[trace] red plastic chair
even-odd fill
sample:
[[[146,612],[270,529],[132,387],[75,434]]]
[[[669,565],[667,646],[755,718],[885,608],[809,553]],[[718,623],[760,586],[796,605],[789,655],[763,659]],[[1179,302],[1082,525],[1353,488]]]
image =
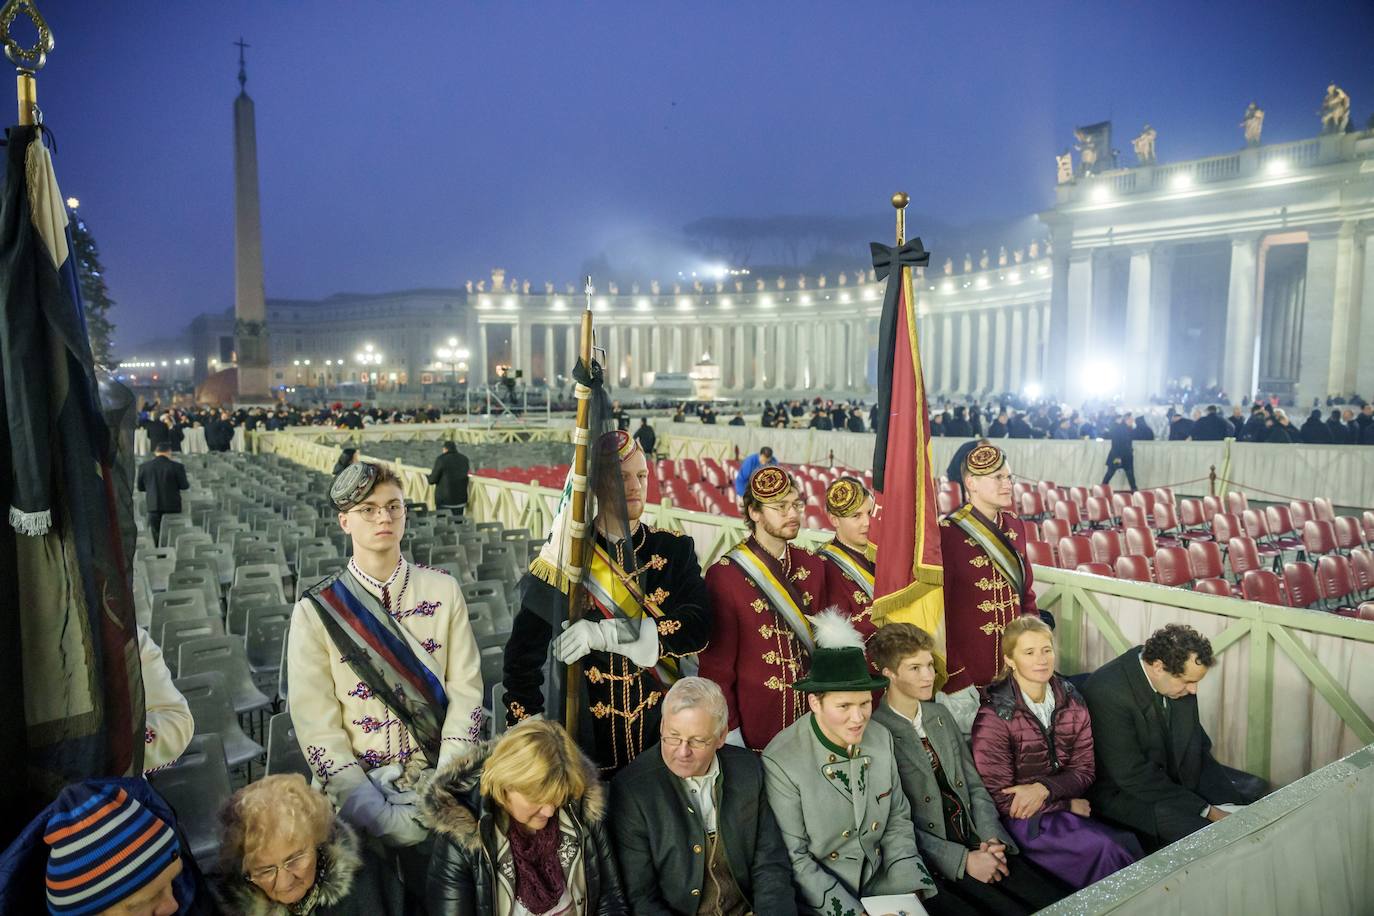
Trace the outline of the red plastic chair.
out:
[[[1318,603],[1320,596],[1315,571],[1311,565],[1301,562],[1288,562],[1283,566],[1283,578],[1290,606],[1298,608],[1308,608]]]
[[[1302,537],[1304,549],[1310,558],[1314,558],[1333,553],[1338,549],[1334,525],[1331,521],[1317,520],[1309,520],[1304,523]]]
[[[1057,549],[1060,540],[1074,534],[1067,523],[1061,519],[1047,518],[1041,524],[1041,531],[1044,540]]]
[[[1226,499],[1227,511],[1232,514],[1239,515],[1245,510],[1249,508],[1248,499],[1244,493],[1239,491],[1229,491],[1226,495]]]
[[[1109,504],[1114,491],[1110,485],[1106,484],[1089,486],[1089,496],[1099,498],[1106,500]]]
[[[1152,517],[1156,503],[1154,492],[1152,491],[1139,490],[1132,494],[1132,501],[1135,506],[1141,508],[1145,513],[1148,518]]]
[[[1367,543],[1374,544],[1374,510],[1365,510],[1362,514],[1362,526]]]
[[[1042,518],[1047,514],[1040,494],[1036,492],[1028,492],[1021,495],[1020,506],[1020,517],[1025,518],[1038,519]]]
[[[1121,493],[1117,492],[1112,494],[1110,501],[1113,516],[1117,518],[1121,518],[1123,510],[1131,505],[1129,493]]]
[[[1083,520],[1077,504],[1069,500],[1061,500],[1054,504],[1053,513],[1055,518],[1066,521],[1074,531],[1082,526]]]
[[[1056,567],[1055,558],[1049,544],[1041,541],[1031,541],[1026,544],[1027,555],[1032,565]]]
[[[1165,546],[1159,548],[1154,556],[1155,581],[1162,586],[1181,587],[1190,584],[1193,579],[1190,566],[1188,553],[1185,549],[1175,546]]]
[[[1338,555],[1328,555],[1320,558],[1317,565],[1316,574],[1319,595],[1326,601],[1334,605],[1340,605],[1357,593],[1348,557]]]
[[[1319,520],[1328,521],[1334,521],[1336,516],[1330,499],[1323,497],[1317,497],[1312,501],[1315,511],[1315,518]]]
[[[1233,514],[1219,513],[1212,517],[1212,530],[1214,541],[1223,544],[1227,543],[1233,538],[1239,536],[1246,536],[1239,516]]]
[[[1360,520],[1352,516],[1336,517],[1333,523],[1335,538],[1338,547],[1347,551],[1364,545],[1363,531],[1361,531]]]
[[[1195,579],[1220,578],[1224,577],[1224,568],[1220,549],[1215,541],[1194,541],[1187,547],[1191,573]]]
[[[959,501],[955,495],[946,491],[941,491],[937,493],[937,511],[942,515],[950,513],[956,510],[959,506]]]
[[[1374,592],[1374,552],[1366,548],[1357,548],[1351,551],[1350,559],[1352,572],[1358,591],[1362,594],[1367,595]]]
[[[1257,510],[1247,508],[1242,514],[1242,521],[1246,534],[1256,542],[1258,554],[1263,558],[1271,559],[1281,554],[1282,550],[1271,542],[1271,537],[1265,514]]]
[[[1254,540],[1246,536],[1237,536],[1230,538],[1228,544],[1228,557],[1233,574],[1239,582],[1246,572],[1265,568],[1260,560]]]
[[[1039,524],[1033,521],[1024,521],[1023,523],[1026,533],[1027,541],[1044,541],[1040,526]]]
[[[1140,506],[1131,506],[1123,506],[1120,511],[1121,526],[1126,529],[1138,528],[1142,529],[1148,527],[1148,515]]]
[[[1156,488],[1152,491],[1156,506],[1160,504],[1166,504],[1172,508],[1177,509],[1177,501],[1173,489],[1169,487]]]
[[[1374,602],[1366,602],[1359,605],[1356,616],[1363,620],[1374,621]]]
[[[1072,502],[1082,511],[1086,509],[1087,501],[1089,495],[1087,488],[1079,486],[1068,487],[1068,498]]]
[[[1151,557],[1155,555],[1158,549],[1153,533],[1147,528],[1125,528],[1125,554],[1146,557]]]
[[[1272,505],[1265,508],[1265,520],[1274,545],[1286,550],[1300,550],[1302,546],[1301,539],[1296,530],[1289,507],[1278,505]]]
[[[1103,497],[1090,496],[1087,501],[1086,514],[1086,519],[1090,526],[1095,528],[1108,527],[1115,524],[1115,520],[1112,514],[1109,501]]]
[[[1172,503],[1162,502],[1156,502],[1152,517],[1153,521],[1152,527],[1155,531],[1158,537],[1173,537],[1174,532],[1182,533],[1176,513]]]
[[[1051,480],[1042,480],[1036,483],[1037,491],[1043,496],[1055,490],[1057,485]]]
[[[1233,597],[1231,584],[1223,578],[1206,578],[1195,581],[1194,590],[1199,593],[1208,594],[1223,597]]]
[[[1106,564],[1113,564],[1124,552],[1119,531],[1113,530],[1109,531],[1095,531],[1089,536],[1092,547],[1093,561]]]
[[[1278,576],[1268,570],[1250,570],[1244,574],[1242,582],[1242,594],[1245,599],[1273,605],[1286,606]]]
[[[1118,578],[1131,581],[1146,582],[1152,582],[1148,559],[1142,555],[1120,556],[1116,561],[1115,567]]]
[[[1295,530],[1300,530],[1307,520],[1317,519],[1315,506],[1311,501],[1303,500],[1291,500],[1289,506]]]
[[[1076,572],[1115,578],[1115,574],[1113,568],[1107,564],[1094,562],[1080,563],[1076,568]]]
[[[1208,541],[1212,539],[1208,520],[1209,516],[1204,515],[1202,501],[1195,499],[1184,499],[1179,502],[1179,519],[1184,535],[1190,540],[1204,539]]]
[[[1216,515],[1225,511],[1223,501],[1218,497],[1208,495],[1202,499],[1203,514],[1205,518],[1210,519]]]
[[[1064,569],[1076,569],[1081,565],[1093,562],[1091,545],[1089,539],[1083,536],[1071,536],[1060,539],[1058,546],[1059,566]]]

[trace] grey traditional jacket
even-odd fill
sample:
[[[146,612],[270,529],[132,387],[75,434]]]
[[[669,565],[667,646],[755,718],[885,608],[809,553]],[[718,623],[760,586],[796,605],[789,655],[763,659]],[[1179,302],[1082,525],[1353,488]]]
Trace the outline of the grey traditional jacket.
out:
[[[948,839],[941,797],[932,764],[911,721],[894,711],[885,699],[873,713],[872,721],[881,724],[891,733],[901,781],[912,810],[917,845],[924,858],[945,878],[956,880],[964,876],[966,848],[958,842]],[[974,831],[980,840],[996,840],[1004,844],[1010,853],[1018,852],[1017,847],[1002,825],[998,811],[976,770],[969,745],[952,716],[939,703],[922,703],[923,715],[922,724],[929,742],[939,758],[950,786],[967,812]]]
[[[849,752],[825,739],[810,713],[776,735],[763,753],[766,786],[770,804],[790,854],[801,910],[827,916],[861,916],[863,896],[920,892],[927,896],[934,893],[934,884],[917,850],[909,805],[900,783],[891,735],[881,726],[871,722],[861,744]]]

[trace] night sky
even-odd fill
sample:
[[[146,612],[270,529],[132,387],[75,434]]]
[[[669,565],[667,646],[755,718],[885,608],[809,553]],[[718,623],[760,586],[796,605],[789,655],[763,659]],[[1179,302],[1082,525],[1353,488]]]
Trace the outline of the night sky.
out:
[[[195,315],[233,304],[232,123],[239,34],[248,42],[248,90],[256,102],[268,298],[460,285],[498,266],[539,283],[572,281],[587,260],[603,254],[613,266],[651,250],[662,278],[699,265],[675,242],[685,224],[704,217],[791,214],[872,217],[872,239],[891,234],[890,192],[903,188],[913,195],[911,234],[921,234],[922,217],[951,224],[1027,218],[1052,204],[1055,154],[1071,143],[1073,126],[1111,118],[1125,163],[1134,162],[1129,141],[1147,120],[1157,129],[1161,162],[1230,152],[1244,144],[1238,122],[1251,99],[1266,109],[1265,142],[1313,137],[1325,84],[1334,79],[1351,94],[1353,123],[1362,126],[1374,111],[1374,3],[993,3],[499,2],[37,0],[55,32],[57,48],[39,79],[39,101],[59,143],[56,165],[64,193],[76,196],[102,251],[114,298],[117,352],[131,357],[145,339],[177,332]]]

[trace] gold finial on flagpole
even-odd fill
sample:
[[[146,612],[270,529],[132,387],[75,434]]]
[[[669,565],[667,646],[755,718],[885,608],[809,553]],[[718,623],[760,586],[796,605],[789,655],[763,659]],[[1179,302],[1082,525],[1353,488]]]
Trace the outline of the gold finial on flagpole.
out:
[[[33,0],[8,0],[0,11],[0,42],[3,42],[5,54],[17,69],[18,121],[20,125],[31,125],[41,122],[41,114],[37,106],[35,73],[45,65],[47,54],[53,50],[54,42],[51,30],[35,6]],[[14,22],[21,14],[26,15],[38,33],[36,43],[28,49],[23,46],[10,34]]]
[[[909,196],[904,192],[897,192],[892,195],[891,202],[896,211],[896,228],[897,246],[902,246],[905,242],[905,209],[909,203]]]

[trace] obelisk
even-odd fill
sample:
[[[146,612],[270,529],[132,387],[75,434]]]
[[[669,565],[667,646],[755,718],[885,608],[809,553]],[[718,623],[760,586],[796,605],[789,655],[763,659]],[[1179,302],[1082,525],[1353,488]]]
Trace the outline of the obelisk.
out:
[[[254,103],[246,92],[244,49],[249,46],[240,38],[238,42],[240,91],[234,103],[235,183],[235,323],[237,378],[237,398],[239,403],[262,403],[271,399],[260,215]]]

